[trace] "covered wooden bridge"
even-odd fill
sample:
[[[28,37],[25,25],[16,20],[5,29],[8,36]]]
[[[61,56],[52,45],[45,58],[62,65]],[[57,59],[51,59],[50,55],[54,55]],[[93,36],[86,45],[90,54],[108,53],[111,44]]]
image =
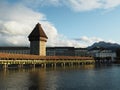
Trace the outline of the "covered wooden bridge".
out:
[[[95,62],[95,60],[91,57],[86,57],[70,56],[43,56],[33,55],[17,54],[16,54],[0,53],[0,64],[1,68],[17,67],[21,68],[26,66],[35,67],[39,66],[42,67],[49,67],[64,66],[68,66],[79,65],[94,64]]]

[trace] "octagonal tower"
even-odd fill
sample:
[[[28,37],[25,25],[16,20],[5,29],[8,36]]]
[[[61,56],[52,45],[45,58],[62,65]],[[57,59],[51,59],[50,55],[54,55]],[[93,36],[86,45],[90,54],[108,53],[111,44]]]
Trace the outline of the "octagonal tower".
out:
[[[41,26],[42,25],[38,23],[28,37],[30,42],[30,54],[44,56],[46,56],[46,43],[48,38]]]

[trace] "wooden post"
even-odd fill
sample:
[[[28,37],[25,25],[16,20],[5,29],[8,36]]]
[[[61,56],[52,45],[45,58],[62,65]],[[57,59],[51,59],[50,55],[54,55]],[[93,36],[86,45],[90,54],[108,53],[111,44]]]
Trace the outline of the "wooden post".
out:
[[[54,63],[54,67],[56,68],[56,63]]]
[[[33,68],[35,68],[35,64],[33,64]]]
[[[46,68],[46,63],[44,63],[43,67]]]
[[[65,65],[64,61],[62,64],[61,62],[61,66],[64,67]]]
[[[73,67],[73,62],[71,62],[71,66]]]
[[[43,67],[43,64],[41,64],[41,67]]]
[[[8,64],[5,63],[3,66],[4,69],[8,68]]]
[[[19,64],[18,67],[19,68],[23,68],[23,64]]]

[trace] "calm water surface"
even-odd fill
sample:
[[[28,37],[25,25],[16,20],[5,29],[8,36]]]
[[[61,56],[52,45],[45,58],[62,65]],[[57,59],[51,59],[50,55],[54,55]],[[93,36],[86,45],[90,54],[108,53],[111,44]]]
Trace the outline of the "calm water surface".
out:
[[[35,68],[27,69],[18,69],[0,70],[0,90],[120,90],[120,65],[107,65],[99,66],[91,65],[87,65],[85,66],[74,67],[52,68],[46,69],[42,68],[38,68],[34,69]]]

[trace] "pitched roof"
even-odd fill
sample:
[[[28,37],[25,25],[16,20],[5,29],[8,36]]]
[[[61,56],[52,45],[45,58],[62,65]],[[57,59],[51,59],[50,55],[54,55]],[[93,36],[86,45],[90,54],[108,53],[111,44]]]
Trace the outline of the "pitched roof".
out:
[[[48,38],[41,26],[42,25],[38,23],[33,30],[28,37],[30,38],[33,37],[41,37]]]
[[[16,60],[93,60],[93,58],[91,57],[86,57],[72,56],[44,56],[34,55],[20,54],[14,54],[4,53],[0,53],[0,60],[4,59],[5,60],[13,60],[11,59]]]

